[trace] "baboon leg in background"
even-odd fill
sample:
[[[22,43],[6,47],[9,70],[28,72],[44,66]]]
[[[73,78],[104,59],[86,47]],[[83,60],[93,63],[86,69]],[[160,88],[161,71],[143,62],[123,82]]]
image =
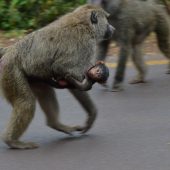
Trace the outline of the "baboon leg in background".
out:
[[[123,90],[122,83],[123,83],[125,71],[128,58],[131,53],[131,48],[132,50],[130,43],[128,44],[130,45],[122,45],[120,48],[120,52],[118,60],[118,64],[116,69],[116,73],[114,79],[114,80],[111,91],[119,91]]]
[[[47,123],[48,126],[56,130],[63,132],[67,134],[71,134],[71,132],[76,131],[81,131],[82,129],[82,127],[77,126],[73,127],[67,126],[61,123],[60,124],[59,117],[59,106],[55,93],[54,89],[47,85],[42,83],[37,83],[33,85],[32,84],[32,88],[37,98],[41,108],[45,114]]]
[[[167,69],[166,74],[170,74],[170,61],[169,61]]]
[[[97,114],[97,110],[93,102],[87,92],[76,90],[70,89],[72,90],[69,90],[74,96],[77,100],[82,106],[85,110],[86,111],[88,116],[87,119],[85,126],[82,132],[83,133],[87,132],[92,126],[96,118]]]
[[[167,73],[170,74],[170,22],[168,17],[167,19],[167,17],[163,15],[159,15],[158,22],[155,32],[156,34],[159,48],[161,51],[169,61],[169,63]]]
[[[144,83],[145,82],[146,70],[146,66],[144,61],[142,48],[142,44],[137,44],[139,45],[134,45],[132,52],[132,61],[134,64],[136,68],[138,73],[134,79],[130,81],[130,84]]]
[[[98,60],[106,61],[105,60],[107,56],[107,52],[109,47],[109,45],[111,41],[112,40],[105,40],[101,42],[100,41],[98,48],[98,53],[97,56],[98,54],[97,59]]]

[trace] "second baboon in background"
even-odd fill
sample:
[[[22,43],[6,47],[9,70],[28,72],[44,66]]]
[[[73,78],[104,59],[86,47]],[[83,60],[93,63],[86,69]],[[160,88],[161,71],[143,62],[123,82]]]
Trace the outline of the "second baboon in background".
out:
[[[128,56],[132,56],[132,60],[138,72],[137,76],[130,83],[134,84],[139,83],[145,82],[146,70],[145,64],[143,60],[142,43],[143,45],[144,40],[148,37],[151,32],[155,32],[157,38],[158,46],[161,51],[169,61],[170,57],[170,20],[169,16],[164,8],[164,6],[157,3],[152,0],[143,1],[141,0],[89,0],[90,3],[100,4],[105,10],[111,14],[109,18],[109,22],[116,28],[115,32],[113,36],[113,40],[117,42],[120,47],[120,51],[119,55],[118,64],[112,87],[112,91],[118,91],[122,89],[122,83],[124,79],[124,75],[127,62]],[[98,60],[105,60],[108,47],[110,43],[110,40],[106,40],[99,44],[99,49]],[[170,68],[168,68],[168,73],[170,72]]]

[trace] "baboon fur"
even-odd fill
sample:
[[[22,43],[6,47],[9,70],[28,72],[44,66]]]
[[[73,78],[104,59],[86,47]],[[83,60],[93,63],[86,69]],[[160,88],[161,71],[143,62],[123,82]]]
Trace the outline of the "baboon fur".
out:
[[[81,92],[77,90],[69,90],[78,100],[82,106],[87,111],[88,117],[85,126],[79,127],[81,126],[70,127],[62,124],[59,120],[59,112],[58,103],[53,88],[48,85],[39,82],[35,83],[29,83],[28,78],[32,76],[44,79],[58,75],[62,75],[63,76],[68,73],[81,82],[85,71],[88,67],[95,64],[96,60],[95,55],[97,43],[104,38],[104,37],[112,27],[108,23],[107,18],[108,14],[102,8],[91,5],[85,5],[78,8],[74,11],[64,16],[45,27],[25,36],[24,38],[13,45],[6,48],[0,48],[1,56],[1,69],[0,80],[3,93],[8,102],[12,105],[13,108],[11,117],[8,125],[3,137],[4,142],[11,148],[20,149],[29,149],[36,148],[37,144],[30,142],[23,142],[18,140],[27,128],[34,116],[36,99],[37,99],[46,116],[48,126],[52,128],[68,134],[70,134],[74,131],[80,131],[84,133],[90,129],[96,117],[97,111],[92,101],[86,92]],[[94,19],[95,23],[92,22]]]
[[[115,27],[115,31],[113,36],[113,40],[118,44],[120,48],[118,62],[118,66],[117,66],[113,84],[111,90],[116,91],[123,90],[122,85],[124,78],[125,71],[128,57],[131,56],[134,64],[138,72],[137,76],[130,82],[132,84],[145,82],[146,72],[146,67],[143,58],[142,45],[144,41],[149,35],[153,31],[156,35],[159,49],[165,56],[169,61],[170,57],[170,21],[169,16],[164,6],[157,3],[153,0],[148,0],[144,1],[140,0],[89,0],[90,3],[95,3],[102,6],[106,11],[110,13],[109,22]],[[110,39],[99,44],[99,50],[98,59],[105,60],[108,47],[110,43]],[[168,67],[168,74],[170,71],[170,67]]]

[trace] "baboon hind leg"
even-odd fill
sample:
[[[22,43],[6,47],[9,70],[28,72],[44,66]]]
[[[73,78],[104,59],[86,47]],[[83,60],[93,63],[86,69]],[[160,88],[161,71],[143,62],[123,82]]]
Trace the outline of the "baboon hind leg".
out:
[[[132,52],[132,62],[133,62],[135,67],[136,67],[138,73],[137,74],[134,79],[133,79],[128,83],[133,84],[143,83],[145,82],[146,70],[146,66],[144,62],[143,54],[142,49],[142,44],[138,44],[134,46]]]
[[[38,145],[34,143],[30,142],[25,142],[19,141],[19,139],[24,132],[26,130],[34,115],[35,107],[35,98],[31,90],[27,81],[20,71],[16,68],[11,70],[10,71],[6,68],[4,75],[2,78],[2,86],[4,94],[4,95],[8,101],[9,101],[13,108],[11,117],[6,130],[3,136],[3,139],[6,144],[11,148],[16,149],[32,149],[38,147]]]
[[[41,108],[44,112],[46,117],[47,125],[52,128],[54,129],[71,135],[73,131],[81,131],[82,129],[82,127],[78,126],[72,126],[74,127],[68,126],[67,126],[63,124],[59,121],[59,106],[54,89],[47,85],[42,83],[35,83],[37,84],[32,84],[31,87],[35,94],[37,98]]]

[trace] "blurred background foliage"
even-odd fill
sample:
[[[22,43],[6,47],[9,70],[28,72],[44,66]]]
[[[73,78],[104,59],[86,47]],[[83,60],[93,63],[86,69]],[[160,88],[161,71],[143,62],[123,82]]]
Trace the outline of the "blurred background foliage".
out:
[[[76,7],[85,3],[85,0],[0,0],[0,29],[5,30],[9,30],[22,29],[24,30],[35,29],[43,26],[54,20],[61,15],[62,15],[67,12],[72,10]]]
[[[33,30],[48,24],[50,22],[54,20],[61,15],[62,15],[72,10],[76,7],[85,3],[87,1],[85,0],[0,0],[0,29],[3,30]],[[170,0],[158,0],[159,2],[161,1],[165,4],[165,3],[169,5]]]

